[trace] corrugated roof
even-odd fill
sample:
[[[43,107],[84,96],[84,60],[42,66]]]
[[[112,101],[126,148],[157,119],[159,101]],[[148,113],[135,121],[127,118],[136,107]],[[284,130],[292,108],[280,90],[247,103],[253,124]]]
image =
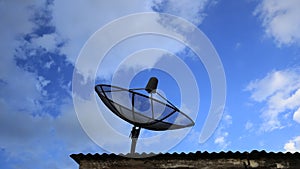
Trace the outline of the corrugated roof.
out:
[[[185,160],[212,159],[249,159],[253,160],[260,159],[271,159],[275,160],[277,159],[293,161],[296,160],[300,160],[300,153],[298,152],[294,153],[286,152],[288,153],[278,152],[270,152],[253,150],[252,152],[238,152],[240,151],[234,152],[230,151],[226,152],[211,152],[211,153],[206,151],[202,152],[200,151],[187,153],[181,152],[183,153],[162,153],[158,154],[152,153],[140,153],[142,154],[137,153],[133,155],[131,154],[121,154],[117,155],[112,153],[113,154],[102,153],[104,154],[89,154],[91,153],[85,154],[71,154],[70,157],[74,159],[79,165],[81,160],[98,160],[102,161],[109,160],[119,160],[131,158],[146,158],[147,160],[178,159]]]

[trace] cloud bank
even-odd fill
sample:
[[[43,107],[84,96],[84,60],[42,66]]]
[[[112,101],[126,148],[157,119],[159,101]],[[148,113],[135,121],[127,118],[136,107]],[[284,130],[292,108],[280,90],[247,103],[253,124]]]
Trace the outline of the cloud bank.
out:
[[[288,0],[284,1],[278,0],[263,0],[257,8],[254,13],[254,15],[259,16],[262,22],[262,26],[264,27],[266,35],[269,37],[273,38],[278,46],[287,45],[291,45],[293,44],[300,45],[300,10],[299,12],[300,1],[296,0]]]
[[[261,118],[263,119],[261,130],[266,131],[271,131],[277,129],[283,128],[286,124],[283,123],[285,117],[288,117],[288,113],[292,111],[293,119],[297,122],[299,122],[300,93],[300,75],[299,68],[295,68],[293,69],[289,69],[273,71],[269,73],[264,77],[260,79],[255,80],[249,83],[246,90],[251,92],[251,97],[254,101],[265,104],[262,110]]]
[[[3,42],[0,46],[1,51],[0,74],[0,128],[1,132],[0,149],[0,160],[2,168],[76,168],[75,163],[68,157],[71,153],[104,151],[98,147],[87,137],[79,124],[72,104],[71,87],[71,82],[74,65],[81,48],[89,37],[98,29],[112,20],[122,16],[138,12],[153,11],[153,3],[148,1],[105,1],[69,1],[65,0],[59,1],[46,0],[42,1],[31,0],[27,1],[10,0],[0,2],[0,34]],[[161,2],[156,2],[155,6],[161,6],[160,10],[169,9],[165,12],[180,11],[180,15],[197,23],[202,23],[203,16],[198,14],[203,11],[206,1],[194,5],[190,2],[181,2],[181,6],[187,6],[187,10],[182,10],[174,0],[166,5]]]
[[[300,152],[300,136],[298,136],[290,140],[284,145],[284,149],[288,152],[294,153],[296,152]]]

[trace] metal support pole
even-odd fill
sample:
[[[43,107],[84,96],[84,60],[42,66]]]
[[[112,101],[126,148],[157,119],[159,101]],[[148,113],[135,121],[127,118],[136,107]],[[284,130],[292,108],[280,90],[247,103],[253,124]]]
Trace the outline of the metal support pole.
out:
[[[136,144],[139,136],[140,130],[142,128],[135,126],[133,126],[131,132],[130,137],[132,140],[130,153],[133,155],[135,152]]]

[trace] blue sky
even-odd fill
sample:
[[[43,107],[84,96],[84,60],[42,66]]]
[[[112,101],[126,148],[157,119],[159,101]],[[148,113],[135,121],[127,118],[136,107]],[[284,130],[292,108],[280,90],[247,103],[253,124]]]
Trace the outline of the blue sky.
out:
[[[114,153],[127,152],[130,139],[107,141],[104,135],[108,138],[116,138],[100,128],[95,129],[95,133],[103,140],[104,147],[98,146],[81,127],[74,108],[73,99],[77,94],[86,97],[91,97],[84,92],[72,94],[72,84],[86,81],[111,82],[118,65],[122,63],[118,73],[120,79],[131,72],[128,66],[141,63],[133,53],[145,49],[158,48],[170,53],[177,56],[190,68],[196,79],[200,96],[198,116],[194,118],[196,125],[188,131],[179,143],[167,151],[171,152],[220,151],[244,151],[259,150],[300,152],[300,19],[299,0],[258,0],[211,0],[195,1],[191,0],[179,1],[83,1],[37,1],[31,0],[27,1],[3,0],[0,4],[0,33],[1,37],[0,50],[1,57],[0,68],[0,134],[0,163],[3,168],[78,168],[77,164],[68,156],[73,153],[102,153],[112,149]],[[96,79],[88,79],[75,65],[80,52],[93,33],[110,22],[123,16],[139,12],[162,12],[181,17],[197,26],[209,39],[215,48],[223,65],[226,81],[226,103],[222,118],[212,136],[203,143],[199,143],[199,136],[209,109],[211,94],[209,77],[203,64],[190,49],[176,41],[164,37],[152,35],[137,36],[127,39],[110,50],[98,68]],[[162,92],[176,104],[188,104],[182,109],[189,111],[189,103],[198,99],[180,97],[180,83],[175,84],[176,78],[156,69],[141,71],[129,85],[142,85],[149,76],[158,76],[160,80],[159,86]],[[114,124],[114,130],[128,137],[130,126],[107,111],[97,99],[104,118]],[[137,151],[163,151],[158,148],[153,148],[149,145],[166,145],[168,140],[176,140],[176,135],[165,132],[166,139],[159,139],[155,142],[138,143],[146,148],[137,147]],[[164,63],[171,63],[171,56],[165,55],[146,59],[148,66],[172,66]],[[160,134],[144,131],[141,135],[145,138]],[[72,80],[73,73],[81,75],[82,79]],[[177,27],[167,22],[160,26]],[[88,107],[85,111],[100,111]],[[122,60],[130,55],[127,61]]]

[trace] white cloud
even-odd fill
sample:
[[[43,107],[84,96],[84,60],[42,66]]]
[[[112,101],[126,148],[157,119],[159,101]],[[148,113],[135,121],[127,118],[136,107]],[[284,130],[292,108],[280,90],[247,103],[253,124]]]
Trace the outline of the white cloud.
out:
[[[35,46],[39,46],[44,48],[48,51],[52,51],[56,49],[56,47],[58,40],[57,34],[45,34],[47,35],[43,35],[43,36],[32,39],[32,44]]]
[[[217,136],[214,141],[215,145],[216,144],[223,149],[227,148],[227,146],[231,143],[229,142],[228,142],[226,137],[227,137],[229,133],[227,132],[226,132],[222,133],[223,134]]]
[[[74,63],[81,49],[90,36],[101,27],[118,18],[127,15],[139,12],[146,12],[152,11],[150,2],[137,0],[129,1],[123,1],[113,0],[108,2],[100,1],[92,1],[86,2],[85,0],[73,1],[61,0],[63,1],[55,1],[53,9],[53,22],[56,26],[57,30],[64,38],[68,39],[67,44],[63,47],[62,52],[65,53],[71,62]],[[68,9],[66,10],[65,6],[68,6]]]
[[[247,122],[245,125],[245,129],[247,130],[251,130],[253,127],[253,123],[252,123],[248,121]]]
[[[33,168],[37,167],[46,168],[68,168],[75,167],[75,163],[69,157],[70,153],[83,152],[88,152],[90,153],[95,152],[100,149],[86,136],[79,124],[71,102],[61,107],[61,114],[59,117],[55,118],[47,114],[44,114],[40,116],[33,116],[29,112],[19,111],[20,107],[18,105],[14,105],[18,107],[12,107],[6,104],[7,101],[0,100],[0,105],[1,109],[0,114],[0,127],[1,137],[0,142],[1,148],[7,152],[7,159],[18,162],[12,163],[10,164],[16,168],[21,168],[17,165],[20,161],[23,167]]]
[[[300,44],[300,9],[299,11],[300,4],[300,0],[284,0],[286,1],[278,0],[263,0],[257,8],[254,13],[254,14],[259,16],[262,20],[262,25],[265,29],[266,35],[270,37],[274,38],[275,42],[280,46],[283,45]]]
[[[0,1],[0,36],[2,42],[0,46],[1,55],[0,70],[0,79],[6,83],[6,86],[1,86],[0,97],[8,99],[11,97],[18,99],[14,102],[20,104],[28,105],[27,101],[29,98],[28,96],[35,98],[39,97],[35,85],[37,82],[33,74],[27,72],[23,72],[15,63],[13,55],[14,55],[14,49],[19,45],[16,39],[20,34],[25,34],[33,28],[33,24],[28,20],[32,12],[27,9],[30,5],[34,5],[34,1],[10,1]],[[27,83],[21,83],[25,81]],[[19,100],[17,96],[19,96]]]
[[[197,25],[201,24],[204,19],[206,15],[204,11],[209,4],[213,4],[217,2],[216,1],[212,1],[210,2],[207,0],[201,0],[197,1],[189,0],[184,0],[180,1],[172,0],[165,1],[159,0],[153,0],[154,8],[158,8],[158,9],[162,8],[163,10],[163,12],[172,14],[177,16],[182,17],[193,23]]]
[[[1,41],[5,42],[0,45],[1,58],[0,67],[0,129],[1,137],[0,141],[1,153],[1,157],[4,150],[6,157],[0,160],[3,166],[9,165],[13,168],[60,168],[75,167],[75,163],[69,158],[69,154],[83,151],[88,149],[91,150],[96,148],[86,136],[79,125],[74,111],[70,108],[69,110],[61,109],[61,115],[57,119],[42,111],[42,106],[39,102],[43,96],[48,94],[43,88],[50,82],[44,77],[23,70],[16,65],[15,56],[15,49],[21,45],[19,40],[20,36],[30,33],[36,24],[30,21],[34,11],[32,7],[41,5],[44,1],[12,1],[0,1],[0,31]],[[56,35],[50,35],[38,38],[33,38],[33,46],[41,46],[51,50],[55,48]],[[72,103],[68,102],[69,107],[73,107]],[[59,110],[60,105],[56,105]]]
[[[130,67],[135,64],[134,68],[135,67],[146,67],[144,66],[152,67],[158,62],[164,53],[160,52],[160,56],[154,56],[156,52],[151,56],[151,50],[155,52],[155,49],[162,49],[167,51],[171,53],[175,53],[184,48],[184,45],[174,40],[162,36],[148,35],[143,36],[137,36],[127,39],[121,43],[116,45],[110,52],[106,55],[101,64],[99,64],[99,68],[101,68],[98,73],[98,77],[106,77],[110,76],[116,71],[121,71],[119,70],[123,65],[120,65],[124,63],[131,64],[127,66]],[[153,26],[157,26],[163,31],[164,28],[158,24]],[[145,55],[141,55],[141,53],[145,53],[146,48],[149,52]],[[137,59],[129,59],[133,57]],[[94,51],[97,53],[99,51]],[[141,61],[138,60],[143,60]]]
[[[281,116],[286,116],[287,111],[291,111],[294,112],[294,120],[296,121],[299,119],[298,110],[300,106],[300,73],[299,69],[293,68],[295,69],[290,69],[275,71],[273,71],[265,76],[264,78],[260,79],[250,82],[246,89],[251,92],[251,97],[254,101],[264,103],[266,104],[262,110],[261,116],[264,121],[261,129],[264,131],[271,131],[275,129],[279,129],[285,127],[282,123]]]
[[[296,112],[295,112],[293,116],[293,120],[299,123],[300,123],[300,107],[299,107]]]
[[[296,152],[300,152],[300,136],[298,136],[294,138],[293,139],[288,141],[284,146],[284,149],[288,152],[294,153]]]
[[[31,16],[31,11],[28,10],[28,7],[36,3],[34,0],[22,1],[15,0],[12,0],[8,1],[1,1],[0,4],[0,29],[1,41],[4,42],[10,42],[15,39],[17,34],[29,32],[32,29],[33,25],[29,20],[30,14]],[[11,43],[1,43],[0,47],[4,47],[7,45],[11,45]]]
[[[145,1],[132,1],[128,2],[122,1],[112,1],[104,3],[99,1],[92,2],[80,1],[72,2],[72,5],[66,12],[65,7],[69,2],[63,1],[56,1],[53,10],[53,21],[59,33],[68,40],[67,42],[61,50],[68,58],[73,63],[75,63],[80,51],[88,39],[99,29],[105,25],[120,17],[139,12],[147,12],[152,11],[152,6],[151,2]],[[173,41],[165,37],[161,38],[153,36],[145,36],[141,37],[137,36],[133,38],[128,38],[119,44],[115,44],[114,48],[110,50],[106,57],[110,59],[104,59],[102,64],[97,66],[101,67],[101,77],[108,78],[113,74],[116,68],[123,59],[127,56],[138,50],[156,47],[164,49],[183,49]],[[99,51],[108,50],[102,45],[95,48],[94,52],[95,56],[100,56]],[[90,70],[92,66],[88,63],[87,65],[81,62],[80,65],[83,65],[78,69],[82,70],[86,68],[86,69]],[[127,27],[117,27],[115,31],[111,31],[115,34],[125,31]],[[156,24],[146,25],[146,27],[155,27],[161,29],[166,29],[158,23]],[[145,22],[145,18],[142,18],[136,26],[145,24],[150,22]],[[109,45],[114,39],[108,36],[105,39]],[[135,27],[135,23],[126,23],[131,25],[131,27]],[[87,12],[77,12],[79,11],[89,11]],[[99,38],[95,34],[94,37]],[[101,35],[101,40],[104,39]],[[92,58],[94,63],[95,58]],[[89,59],[85,57],[87,61]]]
[[[285,87],[287,87],[292,88],[294,84],[298,82],[297,79],[297,74],[294,73],[296,72],[286,71],[273,71],[263,78],[262,79],[258,79],[254,81],[251,81],[249,85],[247,86],[246,90],[253,91],[252,95],[251,96],[252,99],[259,102],[264,101],[268,98],[275,93],[285,89]]]
[[[214,142],[215,144],[219,144],[220,145],[224,144],[225,141],[223,136],[219,136],[221,137],[217,137]]]
[[[114,0],[109,2],[95,1],[87,2],[83,0],[73,2],[71,6],[70,6],[68,1],[55,1],[53,9],[53,23],[55,24],[57,32],[65,39],[67,39],[66,44],[61,49],[62,53],[64,53],[72,63],[75,63],[80,51],[90,36],[101,27],[120,17],[139,12],[146,12],[153,11],[152,6],[161,6],[164,13],[175,14],[199,25],[204,19],[204,11],[208,5],[213,3],[206,0],[200,1],[169,1],[165,3],[161,1],[142,1],[136,0],[128,2]],[[104,76],[110,75],[116,70],[112,68],[115,68],[123,58],[137,50],[149,48],[153,47],[157,47],[173,51],[177,48],[176,52],[183,49],[182,45],[180,46],[169,39],[163,38],[151,37],[149,36],[145,38],[126,39],[125,45],[119,45],[117,50],[112,48],[110,56],[109,64],[100,65],[103,73],[103,70],[107,70]],[[156,26],[162,27],[166,25],[162,25],[158,24],[147,25],[147,27]],[[139,25],[143,25],[143,20],[140,20]],[[69,6],[67,11],[64,6]],[[99,53],[100,47],[95,53]],[[121,30],[125,28],[117,28]],[[87,67],[91,67],[89,64]]]
[[[61,106],[61,115],[54,120],[53,122],[53,126],[56,132],[57,138],[61,140],[66,146],[66,151],[68,151],[71,153],[81,151],[94,150],[94,151],[98,149],[99,150],[97,146],[91,141],[81,127],[76,114],[74,110],[73,104],[70,99],[69,102]]]
[[[225,113],[221,122],[215,133],[214,143],[219,146],[222,150],[226,149],[231,143],[228,139],[227,137],[229,136],[229,132],[226,131],[228,128],[232,123],[232,116],[226,113]]]
[[[227,114],[225,114],[224,119],[227,125],[231,125],[232,123],[232,116],[231,116]]]
[[[50,82],[46,77],[38,76],[20,69],[16,64],[14,58],[14,50],[20,45],[16,38],[21,34],[27,34],[31,32],[35,25],[30,20],[35,9],[29,7],[35,6],[39,7],[43,5],[44,1],[11,1],[0,1],[0,31],[1,39],[5,42],[0,45],[1,52],[0,73],[0,83],[1,87],[0,94],[0,126],[1,134],[0,145],[8,154],[8,158],[13,160],[17,159],[23,162],[21,167],[14,163],[16,168],[34,168],[38,166],[43,166],[40,168],[66,168],[75,163],[68,157],[69,153],[84,152],[86,150],[96,150],[95,146],[87,137],[78,123],[76,115],[73,109],[73,105],[70,101],[58,108],[61,113],[57,117],[53,117],[48,114],[40,114],[32,117],[33,111],[41,111],[41,105],[36,102],[43,96],[48,94],[44,89]],[[57,32],[39,37],[32,37],[32,47],[40,46],[48,50],[55,50],[58,38],[68,39],[65,45],[62,49],[62,53],[66,54],[70,61],[74,63],[81,48],[92,33],[105,24],[119,17],[137,12],[151,11],[151,3],[144,1],[93,1],[55,1],[51,9],[53,13],[53,19],[51,22],[56,28]],[[193,9],[195,15],[182,13],[183,17],[193,17],[198,15],[197,10]],[[44,67],[50,68],[54,61],[46,62]],[[184,9],[194,8],[190,4],[186,4],[190,6]],[[200,22],[203,17],[195,22]],[[113,140],[117,143],[121,140]],[[203,9],[200,4],[199,9]]]

